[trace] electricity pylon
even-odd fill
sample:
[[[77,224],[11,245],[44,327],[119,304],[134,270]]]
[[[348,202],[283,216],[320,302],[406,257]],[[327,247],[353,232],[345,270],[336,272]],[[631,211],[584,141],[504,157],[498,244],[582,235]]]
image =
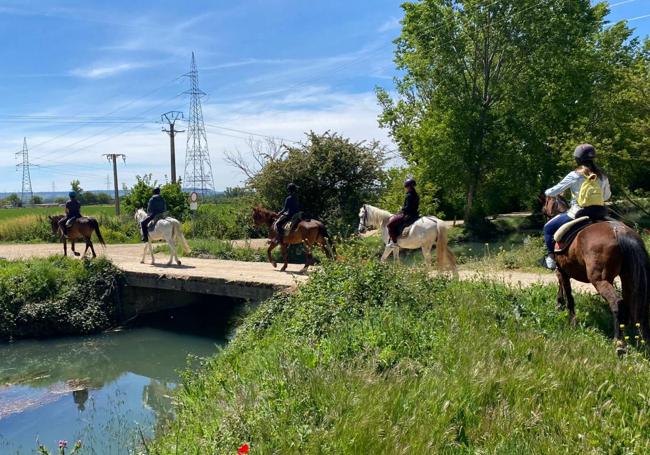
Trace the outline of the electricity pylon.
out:
[[[16,156],[21,158],[21,163],[17,164],[17,170],[22,168],[22,180],[21,201],[23,206],[31,202],[33,195],[30,172],[30,168],[31,164],[29,161],[28,150],[26,140],[26,136],[24,139],[22,151],[16,153]]]
[[[188,118],[185,170],[183,185],[186,190],[195,191],[204,196],[214,189],[214,184],[211,163],[202,111],[201,98],[206,95],[199,87],[198,80],[198,73],[195,61],[194,53],[192,53],[191,67],[190,71],[186,75],[190,80],[190,89],[184,93],[190,94],[189,120]]]

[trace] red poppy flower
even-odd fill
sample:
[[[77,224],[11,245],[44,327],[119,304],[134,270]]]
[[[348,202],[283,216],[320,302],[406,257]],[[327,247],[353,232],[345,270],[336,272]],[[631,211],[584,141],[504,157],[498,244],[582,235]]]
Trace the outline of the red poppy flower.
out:
[[[240,455],[248,454],[249,452],[249,446],[248,444],[244,444],[240,447],[239,448],[237,454]]]

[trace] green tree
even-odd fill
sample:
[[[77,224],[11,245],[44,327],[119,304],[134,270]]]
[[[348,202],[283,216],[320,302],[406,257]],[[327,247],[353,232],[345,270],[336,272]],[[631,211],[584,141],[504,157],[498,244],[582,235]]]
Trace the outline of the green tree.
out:
[[[383,185],[384,173],[383,166],[385,162],[383,147],[376,142],[353,142],[334,133],[325,133],[321,135],[312,132],[307,135],[307,141],[297,146],[287,146],[285,153],[275,159],[268,161],[259,172],[250,178],[249,183],[265,205],[275,210],[280,209],[287,194],[286,187],[288,183],[293,182],[299,186],[299,197],[302,208],[307,215],[323,219],[332,231],[346,234],[352,231],[358,222],[358,212],[361,204],[376,202]]]
[[[125,211],[132,213],[141,208],[146,210],[149,200],[153,194],[154,188],[158,187],[157,181],[152,180],[152,174],[147,174],[143,176],[136,176],[136,183],[122,200]],[[176,183],[167,183],[161,186],[160,185],[161,193],[166,202],[169,215],[182,221],[189,215],[189,206],[188,195],[182,191],[181,180]]]
[[[487,213],[516,208],[529,202],[556,173],[559,155],[557,138],[565,137],[575,121],[588,111],[595,81],[610,77],[610,69],[599,61],[599,43],[621,31],[603,29],[606,7],[601,4],[592,7],[589,0],[424,0],[405,3],[402,34],[397,40],[396,64],[405,75],[396,81],[398,98],[394,99],[384,90],[378,89],[378,98],[383,110],[380,122],[389,129],[406,160],[440,188],[439,195],[444,204],[454,211],[461,211],[468,222]],[[625,61],[626,51],[612,55],[611,66]]]
[[[13,207],[20,207],[22,206],[22,202],[20,197],[15,193],[11,193],[6,199],[5,197],[4,203]]]
[[[30,199],[30,204],[34,205],[43,203],[43,199],[41,196],[35,195]]]

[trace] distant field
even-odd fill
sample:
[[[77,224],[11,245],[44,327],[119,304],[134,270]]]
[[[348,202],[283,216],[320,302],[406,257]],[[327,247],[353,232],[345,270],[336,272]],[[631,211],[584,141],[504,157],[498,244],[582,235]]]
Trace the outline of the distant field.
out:
[[[43,216],[57,214],[63,214],[64,212],[63,207],[38,207],[36,208],[31,207],[27,208],[22,208],[0,209],[0,221],[5,221],[32,215],[41,215]],[[96,216],[101,214],[108,215],[114,215],[114,206],[110,205],[100,205],[98,206],[88,206],[82,207],[82,213],[91,216]]]

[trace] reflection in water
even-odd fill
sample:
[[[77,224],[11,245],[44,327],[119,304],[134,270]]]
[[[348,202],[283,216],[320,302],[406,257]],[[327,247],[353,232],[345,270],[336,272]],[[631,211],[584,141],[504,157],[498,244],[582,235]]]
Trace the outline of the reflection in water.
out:
[[[216,351],[216,345],[225,344],[229,315],[211,314],[210,308],[220,307],[203,305],[192,309],[159,315],[142,325],[127,330],[86,337],[48,340],[29,340],[8,344],[0,344],[0,453],[33,453],[38,441],[52,448],[59,439],[71,441],[82,439],[86,448],[84,453],[107,454],[125,454],[134,442],[135,430],[140,429],[146,434],[150,434],[156,421],[171,417],[170,396],[179,378],[177,372],[188,366],[188,355],[203,357],[211,355]]]

